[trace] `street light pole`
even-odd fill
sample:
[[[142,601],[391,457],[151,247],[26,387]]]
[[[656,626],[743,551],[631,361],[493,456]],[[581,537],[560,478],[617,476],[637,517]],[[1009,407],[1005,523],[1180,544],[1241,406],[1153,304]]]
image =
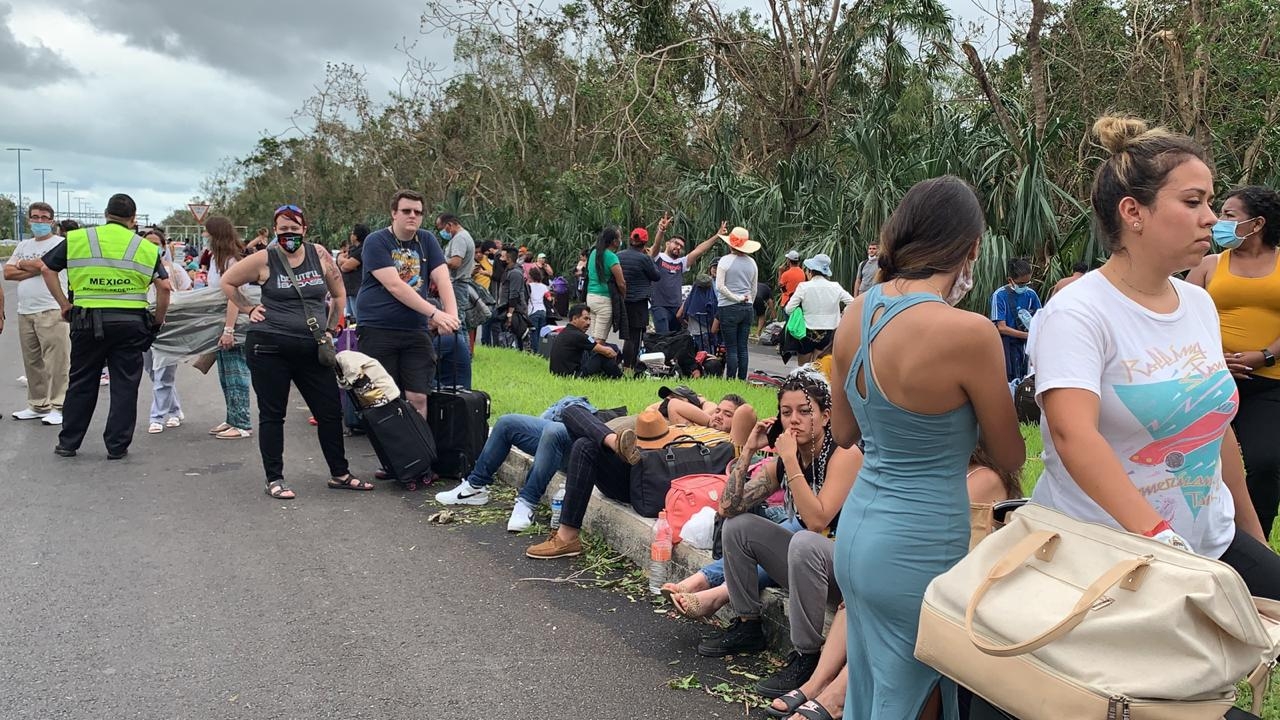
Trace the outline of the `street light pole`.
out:
[[[31,148],[13,147],[8,147],[6,151],[13,151],[17,153],[18,189],[14,226],[15,233],[13,240],[21,240],[21,224],[23,215],[22,208],[21,159],[22,152],[30,152]]]
[[[59,216],[59,205],[61,190],[61,186],[66,182],[54,180],[49,183],[55,185],[55,217]]]
[[[49,168],[34,168],[32,172],[38,172],[41,174],[42,190],[41,201],[46,203],[45,190],[45,185],[46,173],[53,171]]]
[[[76,191],[72,190],[62,190],[61,192],[66,194],[67,212],[69,214],[71,213],[72,199],[72,194]]]

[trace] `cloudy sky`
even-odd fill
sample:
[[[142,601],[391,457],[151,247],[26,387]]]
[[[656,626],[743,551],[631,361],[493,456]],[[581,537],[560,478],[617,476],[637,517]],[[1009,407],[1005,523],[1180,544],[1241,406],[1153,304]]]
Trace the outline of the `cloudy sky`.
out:
[[[41,176],[32,168],[49,168],[44,196],[54,205],[55,180],[71,193],[69,208],[100,212],[112,192],[129,192],[138,202],[140,210],[156,221],[197,193],[201,180],[225,158],[246,155],[260,136],[286,132],[292,115],[323,78],[326,62],[348,62],[365,71],[375,98],[382,97],[404,70],[404,57],[397,48],[413,42],[416,56],[446,66],[453,53],[450,39],[419,34],[422,3],[415,0],[205,0],[0,0],[0,148],[22,146],[22,192],[27,201],[41,199]],[[16,152],[0,154],[0,195],[17,196]],[[975,2],[994,3],[1003,0],[948,0],[956,15],[967,20],[984,19]],[[729,4],[763,5],[763,0],[737,0]],[[57,205],[66,211],[69,197],[63,192]]]

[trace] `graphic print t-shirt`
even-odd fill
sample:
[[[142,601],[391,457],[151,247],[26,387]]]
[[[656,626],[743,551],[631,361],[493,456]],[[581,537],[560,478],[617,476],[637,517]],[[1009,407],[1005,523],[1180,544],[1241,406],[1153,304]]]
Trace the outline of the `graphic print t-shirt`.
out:
[[[419,229],[415,239],[405,243],[400,242],[387,227],[368,235],[362,246],[361,253],[363,277],[358,298],[357,312],[360,325],[378,328],[404,330],[428,330],[428,321],[425,316],[403,304],[392,295],[373,274],[378,269],[394,266],[401,280],[421,296],[426,299],[431,271],[445,263],[443,252],[432,234]]]
[[[679,307],[682,299],[683,277],[688,268],[687,257],[673,258],[664,252],[660,252],[656,257],[655,264],[660,278],[654,283],[651,301],[651,306],[674,308]]]
[[[1235,382],[1224,365],[1216,309],[1204,289],[1173,279],[1180,300],[1178,310],[1168,314],[1153,313],[1120,293],[1101,273],[1089,273],[1060,292],[1037,316],[1027,349],[1036,371],[1037,393],[1070,387],[1087,390],[1100,396],[1099,428],[1140,493],[1200,555],[1218,559],[1235,536],[1232,494],[1223,482],[1220,464],[1221,442],[1239,404]],[[1045,420],[1041,419],[1045,468],[1031,499],[1075,518],[1119,527],[1115,520],[1084,493],[1070,476],[1055,449]]]

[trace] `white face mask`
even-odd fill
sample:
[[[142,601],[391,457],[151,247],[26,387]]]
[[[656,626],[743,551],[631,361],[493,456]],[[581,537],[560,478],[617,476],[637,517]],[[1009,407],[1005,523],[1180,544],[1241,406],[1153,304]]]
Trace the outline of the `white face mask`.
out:
[[[957,306],[974,286],[974,281],[972,269],[973,260],[966,260],[945,300],[950,306]]]

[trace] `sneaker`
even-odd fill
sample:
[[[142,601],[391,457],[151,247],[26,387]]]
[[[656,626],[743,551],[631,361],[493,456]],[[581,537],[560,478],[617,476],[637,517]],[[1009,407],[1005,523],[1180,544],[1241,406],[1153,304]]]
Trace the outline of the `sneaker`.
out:
[[[436,502],[445,505],[484,505],[489,502],[490,496],[488,487],[474,487],[467,481],[463,479],[455,489],[436,493],[435,498]]]
[[[560,540],[557,534],[554,530],[548,540],[531,547],[526,552],[526,556],[533,559],[558,559],[579,556],[582,552],[582,545],[580,539],[567,542]]]
[[[110,382],[109,374],[105,370],[100,377],[100,386],[109,386]]]
[[[46,417],[51,413],[35,411],[29,408],[24,408],[24,409],[11,413],[14,420],[26,420],[41,419]]]
[[[789,654],[786,664],[777,672],[771,676],[760,681],[755,687],[756,692],[762,696],[770,699],[777,698],[800,687],[811,678],[817,666],[820,655],[817,653],[805,654],[794,651]]]
[[[637,437],[634,431],[630,429],[624,429],[617,434],[617,453],[624,461],[630,465],[635,465],[639,463],[641,459],[640,451],[636,444]]]
[[[522,502],[517,501],[507,524],[507,532],[520,532],[528,528],[533,524],[534,510]]]
[[[63,422],[63,416],[61,411],[53,410],[41,420],[42,424],[50,426],[60,426]]]
[[[704,657],[718,657],[763,651],[767,645],[761,620],[756,618],[735,617],[726,630],[703,639],[697,647],[697,654]]]
[[[18,384],[25,387],[28,386],[28,381],[27,376],[23,375],[17,377],[16,380]]]

